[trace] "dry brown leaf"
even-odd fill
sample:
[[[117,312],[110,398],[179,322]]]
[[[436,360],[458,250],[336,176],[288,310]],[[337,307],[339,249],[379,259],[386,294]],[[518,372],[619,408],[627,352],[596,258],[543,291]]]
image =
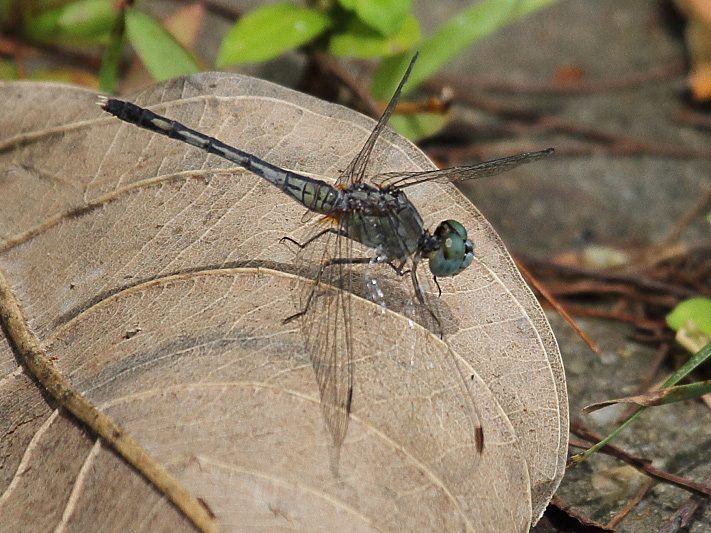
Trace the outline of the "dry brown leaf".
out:
[[[706,380],[685,385],[668,387],[657,390],[649,391],[642,394],[625,397],[598,402],[588,405],[583,408],[583,413],[591,413],[606,407],[618,404],[631,404],[643,407],[659,406],[680,401],[685,401],[706,396],[700,394],[708,389],[711,380]]]
[[[429,334],[414,335],[395,302],[386,319],[374,320],[372,303],[358,299],[357,341],[373,347],[397,337],[400,346],[356,361],[353,419],[343,448],[338,482],[328,467],[328,439],[320,420],[317,388],[295,326],[282,326],[280,319],[294,311],[288,295],[295,282],[287,273],[294,255],[277,241],[281,236],[301,237],[303,208],[260,179],[217,158],[102,115],[91,92],[53,84],[0,84],[0,265],[31,326],[60,371],[93,403],[110,414],[217,515],[225,530],[245,524],[265,527],[342,528],[521,530],[541,514],[562,476],[567,442],[567,400],[560,355],[546,319],[490,225],[453,187],[429,183],[407,192],[429,226],[449,217],[462,221],[474,241],[477,259],[464,274],[442,281],[443,296],[438,302],[451,349]],[[36,385],[21,371],[6,339],[0,339],[0,495],[0,515],[73,529],[114,515],[117,530],[139,522],[147,529],[168,529],[186,522],[145,481],[42,396]],[[356,113],[259,80],[224,74],[202,74],[148,88],[133,100],[281,166],[326,179],[336,177],[359,148],[374,123]],[[433,166],[412,144],[389,132],[377,168],[398,171],[429,169]],[[472,399],[484,426],[485,452],[480,458],[471,448]],[[457,369],[472,377],[465,396]]]
[[[691,63],[691,71],[689,81],[694,99],[698,101],[711,101],[711,2],[707,0],[676,0],[676,4],[688,18],[686,30],[686,37]]]

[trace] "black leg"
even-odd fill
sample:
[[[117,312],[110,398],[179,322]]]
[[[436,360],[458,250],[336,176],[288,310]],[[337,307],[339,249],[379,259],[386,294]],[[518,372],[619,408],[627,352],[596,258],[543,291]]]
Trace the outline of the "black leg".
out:
[[[410,270],[404,271],[402,270],[406,264],[407,262],[407,258],[404,258],[400,264],[399,266],[395,267],[392,263],[388,263],[396,272],[399,276],[403,276],[410,272]]]
[[[417,299],[427,310],[432,317],[436,323],[439,330],[440,337],[443,338],[443,334],[442,327],[440,320],[428,305],[425,301],[424,296],[418,282],[416,271],[417,266],[419,262],[419,257],[414,255],[413,260],[413,266],[410,272],[412,281]]]
[[[323,272],[327,267],[335,265],[354,264],[366,264],[372,262],[372,258],[335,258],[328,261],[322,265],[313,283],[313,287],[308,297],[304,307],[301,311],[283,319],[282,323],[285,324],[303,316],[307,313],[308,310]],[[322,232],[321,232],[311,239],[302,245],[291,239],[285,236],[282,240],[287,239],[303,248],[315,239],[328,232],[338,232],[338,230],[331,228]],[[391,263],[387,263],[394,268],[395,268]]]
[[[298,246],[299,248],[304,249],[315,240],[328,233],[332,233],[346,237],[349,237],[346,231],[342,229],[329,228],[320,232],[312,237],[302,244],[291,238],[286,236],[281,238],[279,242],[283,243],[286,241],[290,242]]]
[[[441,288],[439,284],[436,276],[433,276],[433,280],[437,287],[438,291],[438,297],[441,297],[442,293],[442,292]]]

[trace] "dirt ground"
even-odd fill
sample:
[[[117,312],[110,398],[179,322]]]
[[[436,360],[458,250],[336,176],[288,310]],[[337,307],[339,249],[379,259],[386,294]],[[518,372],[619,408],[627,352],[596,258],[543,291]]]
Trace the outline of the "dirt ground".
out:
[[[711,183],[711,168],[708,159],[678,156],[618,155],[601,147],[599,153],[579,156],[560,154],[550,160],[526,168],[525,177],[513,172],[495,180],[472,183],[465,191],[495,227],[514,254],[554,255],[596,244],[606,246],[648,245],[660,242],[674,224]],[[550,82],[556,70],[575,66],[590,80],[619,79],[684,60],[684,45],[681,34],[660,2],[563,0],[488,39],[453,62],[445,73],[463,85],[498,82],[533,87]],[[621,91],[598,90],[585,95],[525,94],[491,90],[497,100],[615,134],[628,135],[667,147],[709,149],[711,135],[673,119],[685,106],[685,76],[681,73]],[[559,342],[566,370],[571,415],[605,435],[614,428],[619,411],[613,408],[588,416],[580,414],[584,404],[634,393],[656,351],[629,340],[633,327],[595,319],[579,320],[579,325],[601,346],[601,355],[596,357],[559,316],[547,314]],[[614,442],[624,449],[651,458],[656,466],[701,482],[711,471],[709,445],[711,422],[708,409],[699,403],[673,405],[649,411]],[[646,480],[615,459],[600,455],[567,472],[558,493],[573,508],[605,524],[631,500]],[[671,485],[657,484],[616,528],[620,531],[643,532],[658,530],[690,494]],[[574,139],[530,131],[509,142],[519,148],[525,140],[532,147],[569,147]],[[686,243],[709,236],[709,228],[700,216],[679,237]],[[711,510],[706,505],[696,513],[690,532],[711,531]],[[508,142],[500,137],[493,141],[484,134],[481,142],[504,152]],[[464,2],[448,2],[446,10],[456,11]],[[544,522],[535,531],[558,531]],[[427,21],[435,27],[440,19]],[[442,7],[441,19],[449,14]]]

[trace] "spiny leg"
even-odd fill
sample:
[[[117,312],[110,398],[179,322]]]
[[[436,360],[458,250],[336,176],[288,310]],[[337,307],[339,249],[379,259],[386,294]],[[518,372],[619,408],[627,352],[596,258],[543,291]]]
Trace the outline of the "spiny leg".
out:
[[[318,233],[303,243],[300,243],[293,239],[289,237],[285,236],[281,238],[279,242],[283,243],[286,241],[290,242],[302,249],[306,248],[309,245],[314,241],[326,234],[331,233],[345,237],[349,237],[346,231],[342,229],[328,228]]]
[[[313,283],[313,287],[307,299],[306,306],[300,311],[283,319],[282,323],[285,324],[303,316],[307,313],[321,278],[322,274],[327,267],[336,265],[357,264],[369,264],[373,263],[373,258],[364,257],[360,258],[335,258],[331,259],[322,265]],[[399,266],[395,266],[392,261],[382,262],[388,265],[400,275],[404,275],[401,271],[404,263]],[[332,228],[320,233],[315,237],[320,236],[325,233],[330,232],[338,233],[338,231]],[[303,246],[307,246],[314,239],[309,239]],[[282,238],[287,239],[300,246],[300,244],[287,237]]]
[[[442,325],[439,319],[426,302],[417,278],[416,270],[420,259],[418,255],[414,256],[412,261],[413,265],[410,271],[412,281],[417,299],[427,310],[434,320],[436,322],[440,337],[443,338],[443,332]]]

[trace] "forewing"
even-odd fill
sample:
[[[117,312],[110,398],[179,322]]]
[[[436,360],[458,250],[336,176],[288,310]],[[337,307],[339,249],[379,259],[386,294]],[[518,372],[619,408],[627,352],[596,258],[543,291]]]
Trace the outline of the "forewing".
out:
[[[359,182],[363,180],[370,156],[384,127],[387,123],[396,105],[403,87],[409,76],[415,62],[419,53],[415,53],[404,75],[384,112],[362,148],[338,179],[336,185],[344,188],[353,183]]]
[[[416,270],[424,302],[417,298],[415,288],[411,286],[407,287],[410,295],[406,301],[400,303],[405,305],[400,308],[394,305],[397,299],[385,296],[385,305],[395,312],[401,313],[420,324],[425,329],[413,328],[410,333],[412,339],[402,342],[403,346],[407,342],[414,343],[414,349],[413,357],[420,356],[428,351],[424,348],[429,340],[418,336],[445,338],[445,330],[444,317],[439,316],[438,311],[439,297],[431,296],[426,279],[429,273],[421,264],[414,264],[410,256],[408,267]],[[472,396],[470,380],[471,369],[467,370],[466,365],[453,350],[449,349],[445,362],[449,369],[449,373],[458,384],[458,389],[456,393],[460,399],[461,405],[467,414],[465,418],[469,437],[469,442],[461,444],[482,452],[485,446],[485,440],[481,426],[481,416]],[[394,237],[402,234],[396,230],[400,221],[394,212],[383,219],[383,227],[389,226],[390,235]],[[412,276],[406,275],[402,280],[406,286],[411,284]],[[400,249],[406,249],[406,243],[401,240]],[[387,332],[383,332],[383,337],[388,338]],[[383,288],[388,291],[384,283]]]
[[[352,254],[352,241],[338,233],[341,229],[338,224],[325,217],[322,222],[314,224],[315,228],[303,243],[309,243],[298,252],[296,260],[300,276],[313,280],[312,284],[300,284],[304,289],[297,293],[296,303],[300,317],[301,328],[307,352],[310,357],[320,391],[322,412],[336,450],[340,448],[347,431],[353,387],[353,344],[351,336],[351,273],[349,264],[333,263],[334,260],[350,258]]]
[[[373,183],[381,187],[390,186],[402,188],[430,181],[443,182],[456,182],[482,178],[497,175],[512,169],[520,165],[532,162],[552,154],[555,149],[549,148],[544,150],[529,152],[476,164],[469,166],[454,167],[438,170],[419,172],[392,172],[379,175],[373,178]]]

